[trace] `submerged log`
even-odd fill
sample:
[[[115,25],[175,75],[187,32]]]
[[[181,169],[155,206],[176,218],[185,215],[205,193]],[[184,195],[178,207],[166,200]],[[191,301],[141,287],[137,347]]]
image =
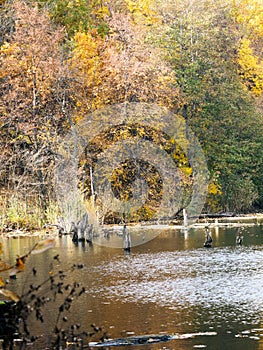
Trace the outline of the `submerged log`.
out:
[[[162,342],[166,342],[173,339],[173,336],[169,335],[146,335],[142,336],[133,336],[124,338],[120,338],[93,343],[88,344],[92,347],[100,347],[119,346],[143,345]]]

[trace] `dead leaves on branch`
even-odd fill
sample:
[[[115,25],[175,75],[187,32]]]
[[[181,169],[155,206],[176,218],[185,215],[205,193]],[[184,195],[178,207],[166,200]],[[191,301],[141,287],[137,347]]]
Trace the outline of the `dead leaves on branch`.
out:
[[[31,254],[39,254],[49,249],[54,247],[55,245],[55,240],[53,239],[47,239],[39,242],[35,245],[31,252]]]
[[[15,278],[17,274],[24,271],[25,270],[25,266],[26,260],[30,254],[39,254],[55,246],[55,240],[53,239],[48,239],[37,242],[33,247],[28,253],[22,256],[16,258],[16,260],[15,265],[12,265],[12,266],[5,262],[0,260],[0,272],[9,271],[9,274],[10,278]],[[4,280],[0,276],[0,294],[1,294],[5,297],[17,303],[21,299],[16,294],[9,290],[4,288],[5,284]],[[2,245],[0,242],[0,252],[1,250]]]
[[[5,262],[0,260],[0,272],[3,272],[8,270],[12,267],[7,263]]]
[[[7,263],[5,262],[0,259],[0,272],[6,271],[10,269],[12,267]],[[0,241],[0,254],[3,254],[2,248],[2,244]],[[1,285],[1,280],[3,279],[0,279],[0,287]]]
[[[0,288],[0,294],[4,296],[6,298],[15,302],[19,302],[20,301],[20,297],[15,293],[9,290],[2,288]]]
[[[25,267],[25,261],[28,255],[21,257],[17,257],[16,260],[16,264],[10,270],[9,275],[11,278],[15,278],[17,274],[24,271]]]
[[[5,285],[5,283],[3,279],[2,278],[1,276],[0,278],[0,287],[4,287]]]

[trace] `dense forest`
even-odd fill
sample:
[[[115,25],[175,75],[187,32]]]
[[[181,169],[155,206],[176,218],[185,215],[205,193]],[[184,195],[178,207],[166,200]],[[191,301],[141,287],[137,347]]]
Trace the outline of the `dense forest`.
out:
[[[88,115],[99,109],[121,103],[153,103],[166,108],[176,116],[181,116],[198,139],[205,155],[209,172],[209,186],[204,212],[246,212],[263,209],[263,186],[262,182],[263,164],[263,98],[263,5],[261,0],[115,0],[106,2],[94,0],[0,0],[0,82],[1,86],[0,125],[1,132],[0,147],[0,226],[39,227],[46,222],[55,222],[60,214],[54,188],[54,171],[60,160],[59,147],[63,138]],[[125,130],[118,127],[98,136],[92,143],[93,157],[82,156],[79,163],[80,181],[86,201],[94,195],[90,178],[92,166],[102,146],[121,138],[125,132],[127,138],[133,133],[146,135],[169,150],[169,142],[159,131],[142,129],[139,119],[134,131],[130,125]],[[135,219],[148,219],[154,216],[154,211],[162,192],[161,180],[155,170],[146,163],[140,163],[140,169],[151,174],[147,182],[151,197]],[[114,173],[116,194],[124,200],[130,196],[128,179],[134,177],[134,165],[127,161],[122,168],[118,168]],[[191,170],[185,162],[181,169],[187,188],[191,181]],[[96,207],[104,206],[96,197]],[[178,160],[178,152],[173,151],[174,158]]]

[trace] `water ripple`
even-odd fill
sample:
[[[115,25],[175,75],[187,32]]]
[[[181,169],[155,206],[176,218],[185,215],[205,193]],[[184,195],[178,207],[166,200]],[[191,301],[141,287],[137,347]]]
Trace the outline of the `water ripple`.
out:
[[[200,249],[189,251],[179,251],[151,254],[139,254],[112,261],[98,271],[100,274],[112,276],[107,285],[96,291],[104,293],[105,297],[118,299],[124,302],[156,303],[158,305],[172,309],[202,306],[208,310],[213,307],[213,314],[227,313],[228,318],[234,308],[238,308],[241,313],[263,312],[263,300],[262,296],[263,284],[263,251],[261,247],[252,247],[228,248],[215,248],[210,250]]]

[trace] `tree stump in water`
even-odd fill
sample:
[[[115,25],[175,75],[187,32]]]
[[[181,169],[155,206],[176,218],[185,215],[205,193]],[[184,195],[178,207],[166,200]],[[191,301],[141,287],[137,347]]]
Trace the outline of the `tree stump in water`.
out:
[[[85,242],[86,228],[87,230],[88,222],[88,213],[85,213],[82,217],[78,222],[76,226],[74,222],[71,223],[71,226],[70,233],[73,234],[72,240],[74,243],[81,242]]]
[[[123,228],[123,243],[124,251],[129,252],[131,248],[131,240],[130,233],[127,228],[126,223]]]
[[[93,239],[93,237],[94,229],[93,224],[91,224],[88,229],[86,237],[86,241],[89,243],[92,243]]]
[[[72,222],[71,225],[70,234],[72,234],[72,241],[75,243],[79,242],[78,241],[78,230],[74,222]]]
[[[213,239],[212,241],[211,231],[209,231],[209,230],[206,226],[206,239],[204,245],[204,247],[209,248],[213,247],[212,246],[212,243]]]

